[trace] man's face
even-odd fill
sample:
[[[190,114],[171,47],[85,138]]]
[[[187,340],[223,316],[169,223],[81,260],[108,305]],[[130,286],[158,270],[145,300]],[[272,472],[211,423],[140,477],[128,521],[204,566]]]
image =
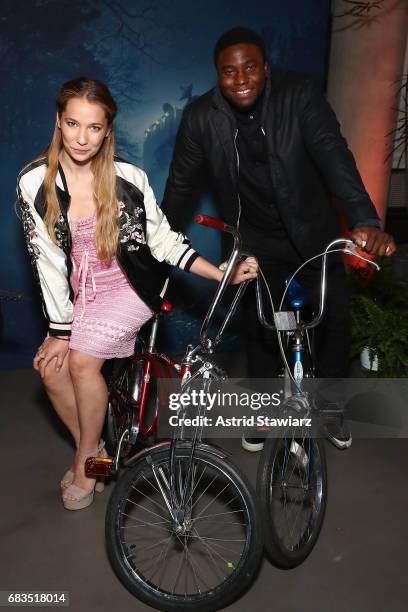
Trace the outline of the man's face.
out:
[[[263,90],[265,84],[265,80],[269,70],[268,65],[263,58],[262,52],[259,47],[253,44],[245,43],[242,43],[228,47],[219,54],[217,60],[217,69],[220,88],[225,98],[238,108],[243,109],[253,106]]]

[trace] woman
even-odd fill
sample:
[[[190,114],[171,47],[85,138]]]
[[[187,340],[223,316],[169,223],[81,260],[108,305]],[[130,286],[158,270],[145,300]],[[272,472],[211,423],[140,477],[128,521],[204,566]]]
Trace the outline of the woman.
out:
[[[100,370],[106,358],[131,356],[138,330],[160,306],[160,296],[167,273],[165,262],[210,279],[219,280],[223,272],[197,254],[184,236],[171,230],[166,218],[157,206],[145,172],[115,156],[113,125],[117,106],[104,83],[86,78],[78,78],[63,85],[57,101],[56,125],[51,143],[45,155],[24,168],[18,178],[18,192],[25,234],[35,276],[40,288],[44,312],[49,322],[49,332],[34,358],[33,366],[40,374],[49,397],[58,415],[72,434],[76,448],[73,464],[61,481],[62,497],[65,508],[72,510],[84,508],[92,503],[96,480],[85,476],[84,466],[87,456],[105,452],[99,442],[107,403],[107,387]],[[249,258],[238,266],[232,282],[236,283],[256,277],[257,261]]]

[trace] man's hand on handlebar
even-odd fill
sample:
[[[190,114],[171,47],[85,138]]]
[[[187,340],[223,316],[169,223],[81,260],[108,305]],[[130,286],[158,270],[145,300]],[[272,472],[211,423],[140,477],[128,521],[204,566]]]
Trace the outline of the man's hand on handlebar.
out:
[[[351,239],[367,253],[373,256],[391,256],[396,250],[396,245],[392,236],[375,227],[369,226],[361,226],[354,229],[351,234]]]
[[[249,280],[255,279],[258,274],[258,263],[255,257],[248,257],[238,264],[231,278],[230,284],[234,285]]]

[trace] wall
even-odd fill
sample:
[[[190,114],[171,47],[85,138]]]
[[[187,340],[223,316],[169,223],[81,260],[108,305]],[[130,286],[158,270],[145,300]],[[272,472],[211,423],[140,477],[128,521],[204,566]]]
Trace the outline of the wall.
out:
[[[0,138],[3,161],[0,166],[1,196],[0,254],[1,262],[0,290],[22,291],[25,300],[20,303],[3,303],[4,335],[0,353],[0,368],[28,367],[44,332],[39,304],[23,242],[19,222],[14,212],[15,182],[19,169],[47,146],[54,124],[54,102],[59,86],[68,79],[84,74],[104,80],[108,84],[119,104],[120,110],[116,126],[120,154],[147,169],[159,202],[162,195],[178,122],[184,105],[192,96],[202,94],[215,83],[215,74],[212,62],[212,51],[215,41],[222,32],[236,25],[243,24],[262,32],[273,65],[312,73],[323,82],[325,69],[328,21],[328,2],[319,0],[264,1],[212,0],[194,2],[180,0],[158,3],[128,0],[3,0],[0,24],[1,80],[0,102],[2,117]],[[185,343],[196,338],[200,321],[199,314],[208,299],[208,284],[177,275],[172,291],[178,305],[169,321],[165,343],[175,352],[182,351]],[[215,235],[201,228],[192,228],[191,237],[196,247],[215,261],[219,258]],[[209,201],[201,203],[204,210],[211,210]]]

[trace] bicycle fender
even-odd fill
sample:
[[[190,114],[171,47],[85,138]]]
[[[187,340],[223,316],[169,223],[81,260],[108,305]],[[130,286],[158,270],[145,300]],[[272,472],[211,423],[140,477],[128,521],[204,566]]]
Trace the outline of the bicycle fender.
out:
[[[130,467],[140,459],[149,455],[153,451],[165,451],[170,449],[171,441],[167,439],[166,441],[160,442],[152,446],[142,450],[127,458],[124,462],[124,467]],[[197,449],[214,455],[221,459],[226,459],[230,454],[219,446],[210,445],[202,442],[195,445]],[[190,448],[191,442],[187,440],[178,442],[178,448]]]

